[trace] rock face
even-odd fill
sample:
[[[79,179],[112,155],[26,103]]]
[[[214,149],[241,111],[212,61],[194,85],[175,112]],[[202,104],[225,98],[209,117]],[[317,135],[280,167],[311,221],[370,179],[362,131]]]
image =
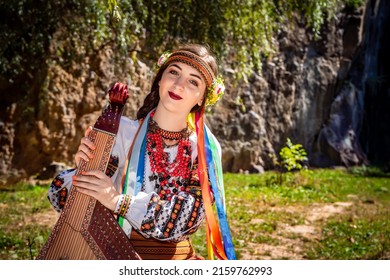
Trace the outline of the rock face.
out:
[[[224,163],[225,170],[236,172],[243,170],[256,172],[273,167],[269,155],[273,153],[277,154],[284,145],[287,137],[291,138],[294,143],[301,143],[309,154],[309,165],[319,167],[327,167],[335,165],[351,166],[371,163],[390,166],[390,138],[390,111],[386,109],[390,106],[389,76],[390,54],[385,51],[389,49],[389,40],[385,36],[385,32],[390,26],[390,3],[386,1],[368,1],[367,6],[356,11],[344,11],[343,15],[338,15],[339,21],[328,22],[322,32],[321,40],[317,41],[311,39],[305,29],[297,24],[289,30],[279,35],[278,46],[278,54],[270,61],[265,61],[262,76],[253,74],[248,85],[242,84],[232,90],[229,97],[225,99],[221,109],[216,109],[212,119],[213,127],[222,140],[225,152]]]
[[[382,106],[381,113],[387,125],[382,127],[374,126],[371,122],[378,121],[374,114],[376,104],[369,95],[390,95],[388,78],[379,84],[379,75],[389,75],[389,63],[380,62],[383,56],[389,61],[389,55],[384,52],[384,46],[390,47],[384,36],[385,27],[389,25],[389,1],[369,1],[367,7],[353,12],[347,11],[325,25],[321,39],[317,41],[313,40],[305,28],[298,23],[278,35],[276,55],[264,62],[262,73],[253,73],[249,78],[249,83],[234,83],[234,68],[230,70],[228,60],[222,72],[225,78],[227,92],[222,100],[207,113],[207,122],[223,147],[223,168],[229,172],[260,172],[273,167],[269,153],[278,154],[289,136],[293,142],[302,144],[309,154],[310,164],[314,166],[351,165],[367,163],[369,159],[377,159],[380,146],[372,150],[378,143],[382,146],[381,159],[390,158],[389,148],[384,146],[390,141],[388,107]],[[115,81],[128,83],[130,95],[124,114],[134,119],[137,110],[148,92],[154,72],[153,63],[140,55],[137,61],[127,58],[119,59],[108,46],[93,57],[86,57],[83,61],[64,67],[54,61],[45,64],[46,68],[37,73],[39,78],[32,79],[32,85],[21,87],[9,84],[0,76],[1,102],[0,109],[0,184],[12,183],[24,177],[50,178],[60,168],[73,165],[73,155],[86,128],[94,123],[107,99],[106,92]],[[375,127],[376,139],[387,129],[387,142],[376,142],[368,137]],[[34,96],[29,102],[18,102],[22,96],[28,94]],[[55,53],[56,43],[54,39],[49,53]],[[370,110],[371,115],[364,119],[364,115]],[[385,105],[389,98],[382,97]]]
[[[378,164],[390,167],[390,151],[388,147],[390,130],[388,106],[390,105],[389,87],[389,68],[390,56],[386,50],[390,48],[389,41],[384,35],[390,26],[390,3],[386,1],[370,1],[363,17],[357,14],[352,14],[345,18],[350,23],[344,32],[343,39],[344,45],[338,78],[337,95],[331,105],[329,118],[320,132],[313,151],[318,151],[322,154],[314,160],[320,165],[339,162],[347,166],[371,163]],[[357,46],[353,46],[355,41],[360,42]]]

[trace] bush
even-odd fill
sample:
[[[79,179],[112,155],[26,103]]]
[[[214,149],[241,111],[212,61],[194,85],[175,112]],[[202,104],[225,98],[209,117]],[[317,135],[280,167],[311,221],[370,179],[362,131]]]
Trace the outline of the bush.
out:
[[[308,159],[307,157],[307,153],[301,144],[293,144],[291,140],[287,137],[286,146],[282,148],[279,154],[280,156],[280,160],[276,157],[275,153],[270,155],[273,160],[274,164],[279,170],[288,171],[301,170],[306,167],[306,163]]]

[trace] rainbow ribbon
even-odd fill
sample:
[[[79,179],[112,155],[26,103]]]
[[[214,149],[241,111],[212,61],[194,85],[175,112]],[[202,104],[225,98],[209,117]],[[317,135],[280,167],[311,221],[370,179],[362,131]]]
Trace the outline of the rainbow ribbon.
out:
[[[214,259],[214,255],[219,259],[228,260],[235,260],[236,257],[226,214],[225,199],[221,161],[217,145],[215,139],[204,123],[203,117],[204,113],[204,107],[202,111],[195,114],[195,122],[198,139],[198,158],[199,176],[201,184],[202,196],[206,213],[206,234],[208,255],[209,259]],[[213,195],[218,216],[218,220],[215,216],[212,205],[212,195]],[[210,191],[209,182],[211,183],[211,189]]]

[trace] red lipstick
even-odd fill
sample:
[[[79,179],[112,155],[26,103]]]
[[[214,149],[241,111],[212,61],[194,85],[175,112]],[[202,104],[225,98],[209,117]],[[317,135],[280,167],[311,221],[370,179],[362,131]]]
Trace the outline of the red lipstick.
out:
[[[175,100],[180,100],[183,98],[173,92],[169,91],[168,92],[168,93],[170,97],[171,98]]]

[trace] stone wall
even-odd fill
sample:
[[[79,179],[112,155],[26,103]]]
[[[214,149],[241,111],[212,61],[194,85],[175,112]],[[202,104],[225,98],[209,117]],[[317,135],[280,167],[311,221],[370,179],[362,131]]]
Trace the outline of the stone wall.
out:
[[[227,60],[223,68],[227,91],[222,101],[208,112],[206,120],[223,147],[223,167],[226,172],[260,172],[273,167],[269,154],[279,152],[288,137],[295,143],[301,143],[308,152],[311,166],[324,166],[361,164],[367,160],[358,140],[361,126],[361,88],[352,82],[362,73],[354,70],[360,56],[364,36],[365,8],[355,11],[345,11],[323,27],[321,40],[314,40],[306,28],[296,21],[278,35],[275,54],[264,61],[262,73],[252,73],[248,83],[234,81],[235,70],[230,68]],[[65,68],[54,60],[47,63],[43,78],[33,87],[23,90],[19,94],[35,94],[34,112],[28,115],[24,104],[9,97],[1,97],[8,100],[2,107],[0,126],[1,145],[0,150],[0,173],[1,183],[13,183],[22,177],[51,178],[59,169],[73,165],[73,156],[86,127],[93,124],[107,100],[106,92],[115,81],[128,83],[131,96],[126,106],[125,115],[133,118],[148,91],[154,72],[154,62],[146,60],[140,54],[136,60],[128,58],[119,58],[108,46],[92,57],[86,57],[82,62],[73,64]],[[1,94],[13,94],[2,84],[0,78]],[[54,38],[49,51],[54,53],[58,42]]]

